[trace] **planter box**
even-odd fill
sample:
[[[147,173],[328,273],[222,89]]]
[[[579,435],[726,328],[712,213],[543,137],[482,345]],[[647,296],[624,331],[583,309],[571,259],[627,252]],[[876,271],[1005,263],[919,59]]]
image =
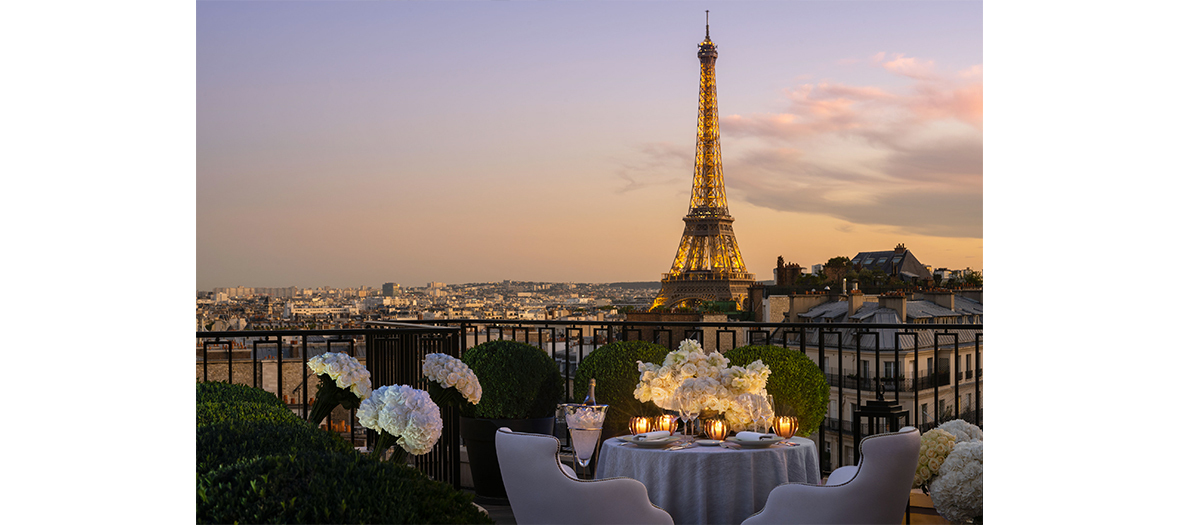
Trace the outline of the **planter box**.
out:
[[[922,492],[921,489],[912,489],[909,500],[909,523],[913,525],[949,525],[950,522],[940,516],[934,508],[930,497]]]

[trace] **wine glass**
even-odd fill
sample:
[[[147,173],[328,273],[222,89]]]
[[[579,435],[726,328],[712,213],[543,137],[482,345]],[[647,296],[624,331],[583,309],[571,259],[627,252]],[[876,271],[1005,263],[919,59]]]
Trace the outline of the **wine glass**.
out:
[[[754,417],[756,421],[756,425],[758,433],[766,433],[769,429],[769,422],[773,417],[773,409],[768,398],[772,399],[769,395],[765,397],[761,396],[757,396],[753,399],[756,406]]]
[[[688,442],[691,443],[695,434],[695,421],[701,411],[692,398],[693,396],[689,391],[681,389],[677,391],[677,402],[681,420],[685,422],[685,436]]]

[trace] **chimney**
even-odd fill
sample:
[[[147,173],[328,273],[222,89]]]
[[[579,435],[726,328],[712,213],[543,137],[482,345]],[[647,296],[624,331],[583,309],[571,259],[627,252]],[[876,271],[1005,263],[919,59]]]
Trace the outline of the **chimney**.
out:
[[[938,305],[953,311],[955,308],[954,293],[947,290],[936,290],[925,294],[925,297],[932,302]]]
[[[881,294],[878,299],[879,306],[882,308],[888,308],[897,312],[901,323],[908,322],[906,316],[906,303],[907,299],[905,294]]]
[[[904,253],[906,250],[904,243],[900,243],[896,246],[895,247],[894,252],[898,254]]]
[[[849,293],[847,297],[848,303],[848,320],[851,321],[851,317],[861,308],[865,300],[863,293],[856,288],[857,284],[855,280],[853,283],[854,288]]]

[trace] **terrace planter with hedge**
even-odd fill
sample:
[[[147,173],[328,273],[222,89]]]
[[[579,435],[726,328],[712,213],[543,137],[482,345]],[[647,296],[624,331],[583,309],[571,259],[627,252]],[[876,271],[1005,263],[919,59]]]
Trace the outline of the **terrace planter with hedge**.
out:
[[[495,445],[495,433],[498,428],[507,427],[515,431],[545,434],[553,434],[555,409],[563,391],[561,375],[554,360],[537,347],[513,341],[500,340],[486,342],[464,352],[462,360],[478,378],[483,392],[480,402],[476,405],[464,404],[461,411],[460,434],[466,446],[473,481],[477,495],[486,500],[502,500],[507,497],[500,472]]]
[[[596,349],[583,359],[579,365],[574,380],[574,399],[582,399],[586,396],[590,379],[596,379],[596,403],[610,405],[604,423],[602,439],[629,434],[628,426],[631,416],[658,416],[664,412],[652,402],[639,402],[633,394],[641,376],[636,361],[662,363],[669,352],[667,348],[658,344],[642,341],[618,341]]]

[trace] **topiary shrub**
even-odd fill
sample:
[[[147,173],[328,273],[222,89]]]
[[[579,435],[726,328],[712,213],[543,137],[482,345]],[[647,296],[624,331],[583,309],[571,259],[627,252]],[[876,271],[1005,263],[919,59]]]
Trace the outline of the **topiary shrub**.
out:
[[[562,379],[555,361],[537,347],[509,340],[488,341],[464,352],[462,360],[473,372],[480,382],[483,393],[479,405],[466,404],[461,408],[465,417],[493,419],[529,419],[553,416],[563,390]]]
[[[304,420],[285,407],[278,407],[265,403],[241,402],[208,402],[198,404],[196,408],[198,427],[214,423],[230,420],[266,421],[276,423],[304,423]]]
[[[625,434],[629,434],[628,425],[630,418],[637,415],[656,416],[663,412],[652,402],[640,402],[633,396],[640,377],[637,361],[662,363],[669,352],[665,346],[643,341],[618,341],[594,350],[580,362],[574,380],[574,400],[581,400],[587,395],[589,379],[596,379],[595,395],[597,403],[610,405],[603,429],[604,438]]]
[[[262,403],[285,408],[283,402],[275,395],[264,390],[240,384],[233,384],[221,381],[216,382],[196,382],[197,403],[218,402],[224,403],[235,402]]]
[[[772,370],[767,385],[767,391],[773,397],[777,407],[788,407],[799,419],[800,427],[797,435],[808,436],[818,430],[827,412],[830,393],[830,388],[823,373],[817,365],[799,351],[775,346],[762,346],[752,345],[733,349],[724,354],[730,361],[730,366],[746,366],[759,359]]]
[[[202,473],[246,459],[276,455],[283,455],[313,451],[331,451],[350,454],[356,454],[352,444],[335,434],[312,426],[305,421],[285,422],[277,420],[236,420],[232,419],[206,424],[197,428],[196,445],[197,472]]]
[[[360,455],[317,451],[255,458],[223,467],[197,477],[197,523],[400,523],[444,524],[493,523],[491,519],[472,504],[472,496],[436,481],[405,465],[379,462]]]

